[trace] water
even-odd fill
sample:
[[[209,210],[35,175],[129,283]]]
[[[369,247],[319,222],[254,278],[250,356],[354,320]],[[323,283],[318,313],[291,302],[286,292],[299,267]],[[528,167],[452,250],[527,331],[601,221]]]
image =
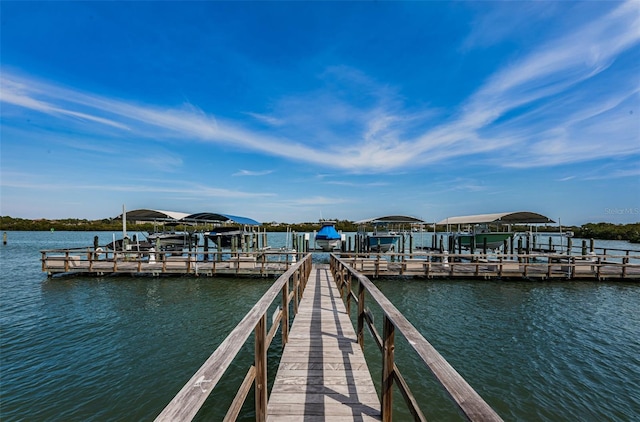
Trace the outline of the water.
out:
[[[266,290],[273,279],[252,278],[138,277],[76,277],[47,279],[40,271],[40,249],[87,246],[93,243],[93,235],[109,241],[112,233],[68,232],[8,232],[8,245],[0,246],[0,310],[1,338],[0,419],[7,421],[152,420],[157,415]],[[600,282],[510,282],[450,281],[395,278],[375,280],[377,285],[404,314],[505,420],[563,421],[640,420],[640,285],[636,283]],[[399,340],[396,360],[430,420],[460,420],[460,416],[405,343]],[[250,340],[207,402],[197,420],[221,420],[252,359],[252,344]],[[378,381],[380,355],[368,337],[366,351],[374,378]],[[397,420],[408,420],[400,397],[395,398]],[[269,245],[282,246],[285,234],[269,234]],[[252,401],[249,397],[242,420],[252,420]],[[270,360],[269,375],[274,376],[278,361]],[[269,355],[278,355],[278,335]],[[629,244],[610,242],[608,247],[623,247]]]

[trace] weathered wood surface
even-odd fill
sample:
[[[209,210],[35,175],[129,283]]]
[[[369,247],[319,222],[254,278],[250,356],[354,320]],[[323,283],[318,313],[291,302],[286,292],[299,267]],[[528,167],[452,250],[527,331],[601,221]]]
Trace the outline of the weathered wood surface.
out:
[[[256,350],[256,367],[253,375],[262,391],[266,391],[266,370],[265,361],[267,344],[263,344],[266,334],[266,313],[273,302],[281,292],[284,285],[297,273],[307,271],[311,263],[311,254],[307,256],[292,267],[275,282],[218,347],[157,417],[156,422],[161,422],[191,421],[243,346],[252,332],[258,332]],[[266,400],[266,394],[262,394],[256,401],[262,402]]]
[[[410,276],[432,278],[530,279],[549,280],[640,280],[640,254],[624,255],[585,255],[565,256],[552,253],[516,254],[448,254],[437,252],[412,254],[344,254],[343,258],[351,267],[367,276]],[[269,276],[282,274],[293,264],[291,253],[248,253],[238,252],[231,254],[215,256],[198,252],[185,252],[183,256],[171,256],[167,253],[156,253],[153,261],[149,253],[119,252],[97,253],[95,249],[71,249],[42,251],[42,270],[50,275],[79,273],[102,275],[115,274],[156,276],[164,274],[208,276],[253,275]],[[224,256],[225,260],[217,259]]]
[[[332,266],[340,265],[352,272],[352,277],[357,279],[361,289],[366,290],[368,297],[377,303],[383,311],[385,320],[385,332],[382,339],[384,347],[383,354],[390,354],[393,350],[388,350],[390,333],[392,331],[402,334],[414,350],[420,357],[467,418],[472,421],[503,421],[500,417],[422,335],[367,277],[351,269],[347,260],[341,260],[332,254]],[[364,297],[361,290],[359,296],[359,312],[364,312],[363,303]],[[391,373],[391,363],[382,370]],[[359,331],[362,326],[359,322]]]
[[[289,334],[289,341],[285,348],[268,403],[267,421],[314,421],[318,420],[343,421],[380,421],[380,403],[363,354],[358,344],[354,330],[328,266],[314,265],[297,314]]]

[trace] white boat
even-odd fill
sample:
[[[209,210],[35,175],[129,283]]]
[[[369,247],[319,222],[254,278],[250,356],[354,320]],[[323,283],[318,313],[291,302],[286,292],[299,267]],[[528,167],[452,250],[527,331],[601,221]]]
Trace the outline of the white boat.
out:
[[[366,237],[366,245],[368,249],[373,252],[384,252],[397,251],[401,249],[399,243],[403,236],[403,233],[408,233],[412,226],[426,224],[423,220],[410,216],[394,215],[358,221],[357,223],[361,228],[359,231],[363,237]],[[364,228],[369,225],[373,225],[373,232],[368,234]]]
[[[317,246],[321,249],[326,252],[332,251],[340,246],[341,239],[341,235],[337,231],[335,227],[335,222],[331,221],[322,221],[322,228],[318,232],[315,237],[315,242]]]
[[[155,232],[150,234],[147,236],[147,240],[156,250],[173,251],[180,251],[189,249],[197,244],[198,235],[186,232]]]

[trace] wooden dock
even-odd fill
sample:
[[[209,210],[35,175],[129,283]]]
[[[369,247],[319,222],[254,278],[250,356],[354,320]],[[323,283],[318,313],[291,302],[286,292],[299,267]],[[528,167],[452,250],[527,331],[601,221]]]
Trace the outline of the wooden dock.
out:
[[[314,265],[289,336],[289,341],[285,347],[268,404],[267,421],[318,421],[322,420],[341,421],[370,421],[381,420],[380,402],[353,327],[328,265]]]
[[[237,419],[250,392],[254,391],[255,421],[392,421],[394,388],[398,389],[415,421],[426,421],[420,406],[394,360],[395,335],[403,336],[468,420],[475,422],[500,422],[501,418],[366,277],[332,254],[329,265],[313,264],[309,253],[280,276],[157,417],[156,422],[191,421],[254,332],[254,364],[250,366],[223,421],[233,421]],[[382,372],[377,393],[362,352],[365,326],[369,329],[374,341],[382,353]],[[268,350],[278,330],[282,336],[283,350],[274,383],[269,393],[267,369]],[[383,311],[383,328],[381,336],[364,301],[374,301]],[[357,331],[352,325],[350,316],[351,302],[357,303]],[[275,302],[281,304],[271,318],[272,323],[269,328],[267,314]],[[291,325],[290,314],[295,316]]]
[[[201,251],[161,252],[107,251],[91,248],[77,248],[73,249],[41,250],[42,271],[49,275],[82,274],[102,276],[111,275],[129,275],[152,276],[169,275],[220,276],[268,276],[281,275],[304,255],[285,251],[269,250],[254,252],[214,252],[205,254]]]
[[[509,254],[495,253],[457,254],[435,251],[423,251],[415,253],[335,253],[355,269],[365,275],[375,277],[410,276],[428,278],[528,279],[539,280],[640,280],[640,251],[627,251],[623,254],[607,253],[599,255],[566,255],[554,253],[541,253]],[[116,274],[157,276],[164,275],[227,276],[266,276],[281,275],[305,255],[294,251],[268,250],[253,252],[207,252],[200,251],[166,252],[104,251],[92,248],[41,250],[42,271],[49,275],[82,274],[103,276]]]

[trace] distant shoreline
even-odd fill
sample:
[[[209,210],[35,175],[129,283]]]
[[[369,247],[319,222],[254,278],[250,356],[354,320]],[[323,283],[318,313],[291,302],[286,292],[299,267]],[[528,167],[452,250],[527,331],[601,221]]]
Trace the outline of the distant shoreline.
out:
[[[77,219],[59,219],[55,220],[41,219],[35,220],[0,216],[0,231],[122,231],[122,220],[110,219],[95,220]],[[640,243],[640,222],[625,224],[601,223],[588,223],[581,226],[562,226],[562,232],[572,231],[577,238],[605,240],[626,240],[632,243]],[[259,230],[269,232],[281,232],[292,231],[302,233],[317,231],[320,227],[318,222],[296,223],[279,223],[269,222],[261,225]],[[344,220],[336,220],[336,230],[344,232],[358,232],[358,226],[355,222]],[[128,230],[132,231],[151,232],[155,230],[153,223],[138,224],[128,223]],[[558,226],[539,226],[536,232],[549,233],[557,233]],[[528,231],[527,226],[514,226],[514,231]],[[191,230],[192,226],[187,227],[177,226],[175,230]],[[198,226],[198,230],[209,229],[205,226]],[[444,227],[439,230],[437,226],[436,231],[444,231]]]

